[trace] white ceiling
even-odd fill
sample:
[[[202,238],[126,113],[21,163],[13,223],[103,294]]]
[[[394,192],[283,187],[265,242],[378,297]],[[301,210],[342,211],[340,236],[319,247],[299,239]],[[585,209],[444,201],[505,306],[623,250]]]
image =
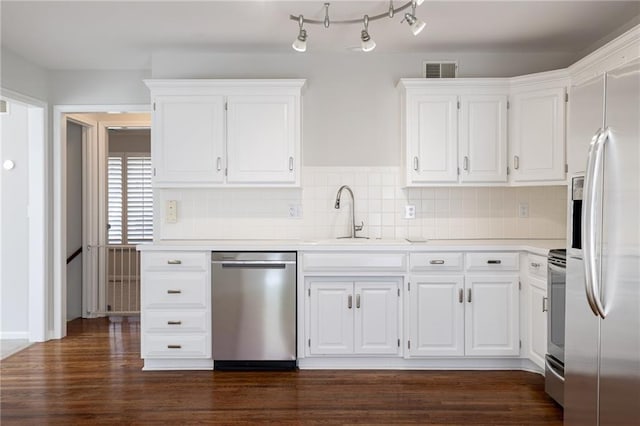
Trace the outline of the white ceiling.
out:
[[[324,15],[323,1],[148,1],[22,1],[1,0],[1,48],[8,48],[29,60],[47,69],[148,69],[153,51],[169,49],[203,49],[214,52],[284,52],[295,54],[289,46],[297,34],[298,23],[289,19],[290,14],[302,14],[308,18],[322,20]],[[609,35],[640,16],[640,1],[437,1],[427,0],[417,9],[417,15],[427,22],[427,28],[417,37],[412,36],[406,24],[400,24],[401,16],[369,23],[369,32],[379,46],[374,52],[499,51],[557,51],[577,55],[599,43]],[[359,44],[360,25],[334,25],[327,29],[319,25],[308,25],[308,52],[344,52]],[[357,18],[366,14],[373,15],[387,11],[389,1],[351,1],[333,0],[330,7],[330,17],[335,20]],[[405,4],[406,0],[394,0],[395,5]]]

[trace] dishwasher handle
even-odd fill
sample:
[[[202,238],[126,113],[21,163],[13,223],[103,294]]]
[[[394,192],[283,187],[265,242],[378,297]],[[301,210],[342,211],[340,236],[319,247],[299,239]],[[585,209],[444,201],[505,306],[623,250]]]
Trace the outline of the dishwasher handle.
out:
[[[212,263],[216,264],[220,264],[222,268],[228,268],[251,269],[285,269],[288,264],[294,265],[296,262],[288,261],[213,261]]]

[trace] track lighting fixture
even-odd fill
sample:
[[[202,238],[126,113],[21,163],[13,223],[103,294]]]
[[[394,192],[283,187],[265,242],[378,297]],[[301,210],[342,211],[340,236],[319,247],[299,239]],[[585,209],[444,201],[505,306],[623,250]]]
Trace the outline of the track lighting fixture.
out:
[[[368,52],[375,48],[376,44],[372,39],[368,31],[368,22],[378,20],[385,18],[393,18],[395,14],[411,7],[411,13],[405,13],[401,22],[407,21],[413,34],[417,35],[425,28],[426,24],[416,17],[416,7],[422,4],[425,0],[412,0],[398,7],[394,7],[393,0],[389,0],[389,9],[383,13],[375,15],[364,14],[364,18],[339,20],[331,20],[329,16],[329,9],[330,3],[324,3],[325,15],[323,20],[306,19],[301,15],[290,15],[290,19],[299,22],[299,34],[292,46],[296,50],[302,52],[306,52],[306,45],[307,35],[306,31],[303,27],[304,24],[317,24],[322,25],[327,29],[333,24],[363,24],[363,28],[361,32],[361,45],[362,51]]]
[[[374,50],[376,46],[376,44],[370,36],[368,32],[368,25],[369,19],[368,15],[364,15],[363,23],[365,28],[361,32],[361,44],[363,52],[368,52]]]
[[[303,28],[304,20],[303,14],[298,17],[299,21],[299,33],[297,37],[294,41],[292,45],[293,49],[299,52],[306,52],[306,47],[307,31]]]
[[[417,2],[413,2],[411,6],[412,6],[412,13],[406,13],[402,22],[406,21],[409,25],[414,36],[416,36],[425,28],[426,24],[415,16],[415,9],[417,5]]]

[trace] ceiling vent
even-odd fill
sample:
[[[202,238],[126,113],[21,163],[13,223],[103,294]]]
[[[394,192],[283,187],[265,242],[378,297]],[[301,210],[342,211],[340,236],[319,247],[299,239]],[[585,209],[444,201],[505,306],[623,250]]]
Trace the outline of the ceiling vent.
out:
[[[457,74],[457,62],[423,62],[424,76],[426,78],[456,78]]]
[[[0,114],[4,114],[8,113],[8,103],[4,100],[0,100]]]

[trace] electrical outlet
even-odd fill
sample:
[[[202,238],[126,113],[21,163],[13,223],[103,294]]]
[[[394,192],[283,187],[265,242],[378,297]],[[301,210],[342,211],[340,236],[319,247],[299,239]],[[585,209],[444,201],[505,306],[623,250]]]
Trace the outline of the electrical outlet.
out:
[[[166,204],[166,215],[165,217],[166,223],[177,223],[177,201],[175,200],[168,200]]]
[[[288,214],[289,218],[298,218],[302,216],[302,206],[297,204],[289,204],[288,209]]]
[[[415,205],[405,205],[405,219],[415,219],[416,215],[416,212]]]
[[[525,202],[521,202],[518,206],[518,217],[521,218],[528,218],[529,216],[529,204]]]

